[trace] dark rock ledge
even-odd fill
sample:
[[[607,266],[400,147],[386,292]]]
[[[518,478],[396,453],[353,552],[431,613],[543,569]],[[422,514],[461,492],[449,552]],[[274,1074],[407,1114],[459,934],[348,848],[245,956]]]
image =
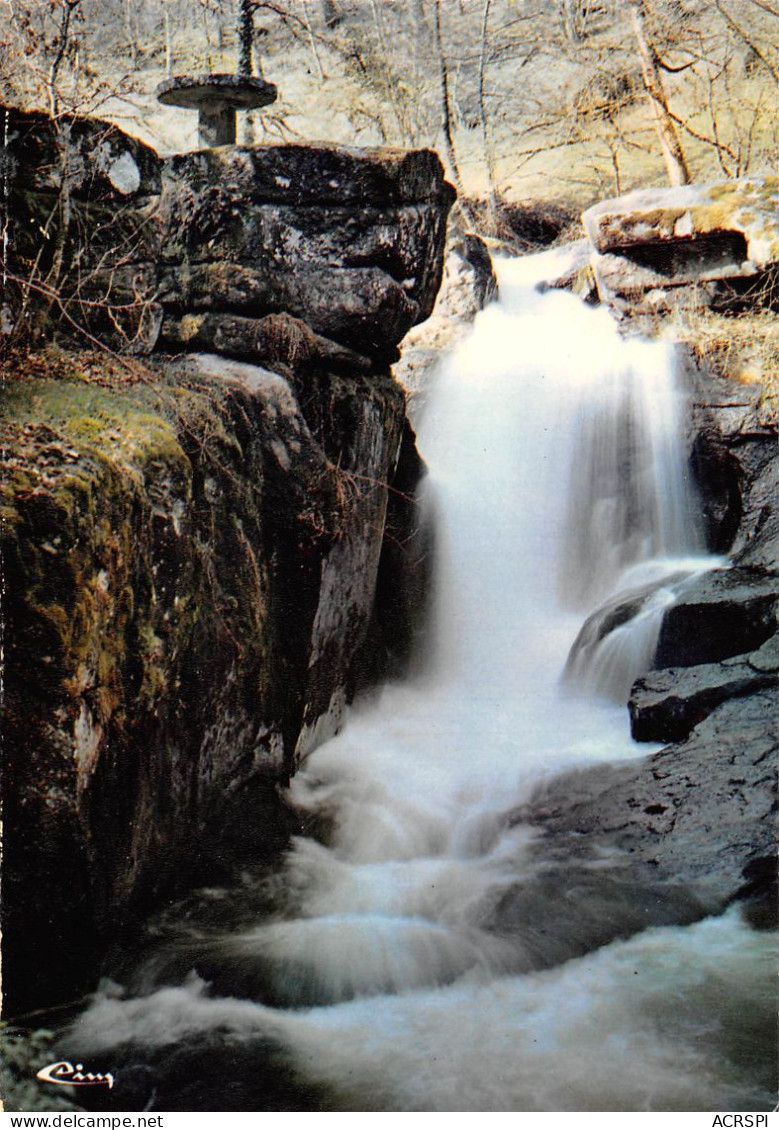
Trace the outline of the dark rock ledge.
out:
[[[719,910],[734,898],[744,883],[743,871],[750,863],[774,853],[776,758],[779,747],[779,691],[774,687],[722,702],[683,741],[647,758],[626,764],[597,767],[562,775],[551,782],[515,817],[543,830],[538,849],[546,859],[591,861],[616,849],[630,865],[635,884],[643,877],[649,902],[647,924],[655,921],[651,906],[667,889],[686,887],[703,912]]]
[[[9,139],[3,154],[6,177],[11,274],[21,280],[4,295],[6,321],[13,320],[30,273],[54,282],[60,295],[68,297],[68,315],[105,338],[147,353],[159,343],[181,349],[199,348],[203,336],[239,343],[234,352],[244,357],[251,332],[263,335],[263,318],[280,312],[303,320],[312,331],[384,365],[396,358],[399,339],[431,313],[441,280],[447,216],[455,195],[432,151],[362,150],[323,145],[229,146],[162,159],[151,149],[103,121],[64,119],[56,129],[44,114],[0,108]],[[47,274],[59,256],[62,261],[55,281]],[[199,334],[185,316],[194,315]]]

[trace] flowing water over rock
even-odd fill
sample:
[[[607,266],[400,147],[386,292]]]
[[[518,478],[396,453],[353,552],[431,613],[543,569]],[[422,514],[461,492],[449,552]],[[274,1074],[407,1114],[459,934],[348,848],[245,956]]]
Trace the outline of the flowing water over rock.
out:
[[[313,752],[291,785],[290,799],[318,836],[298,839],[266,889],[274,912],[237,928],[184,924],[125,980],[127,990],[108,985],[68,1036],[65,1047],[110,1066],[117,1080],[114,1101],[125,1109],[463,1111],[769,1109],[771,1072],[755,1052],[769,1025],[770,939],[747,928],[735,913],[694,923],[703,912],[686,892],[637,880],[622,856],[580,857],[563,868],[534,851],[536,833],[510,817],[540,782],[565,767],[646,754],[629,739],[625,697],[631,683],[651,662],[662,611],[685,576],[706,567],[677,431],[680,403],[666,346],[620,340],[607,314],[587,309],[570,295],[532,290],[545,268],[528,260],[502,266],[501,301],[485,310],[443,374],[419,441],[430,467],[430,512],[437,529],[437,596],[424,674],[352,709],[343,733]],[[524,914],[503,916],[501,897],[522,884]],[[211,891],[216,909],[237,895]]]

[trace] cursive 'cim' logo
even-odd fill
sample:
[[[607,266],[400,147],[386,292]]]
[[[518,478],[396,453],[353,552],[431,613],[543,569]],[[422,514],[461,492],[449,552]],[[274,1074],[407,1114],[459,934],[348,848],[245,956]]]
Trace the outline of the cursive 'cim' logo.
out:
[[[114,1076],[109,1073],[95,1073],[85,1072],[83,1065],[79,1063],[75,1065],[67,1061],[60,1061],[44,1067],[36,1073],[36,1078],[47,1083],[70,1086],[81,1086],[104,1085],[111,1089],[114,1083]]]

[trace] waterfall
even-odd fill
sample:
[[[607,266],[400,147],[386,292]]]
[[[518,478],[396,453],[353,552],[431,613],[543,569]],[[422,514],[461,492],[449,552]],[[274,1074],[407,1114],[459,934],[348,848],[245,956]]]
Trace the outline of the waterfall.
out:
[[[636,340],[618,343],[597,379],[588,383],[576,410],[579,423],[573,449],[573,469],[562,548],[562,596],[575,608],[585,608],[614,591],[626,569],[645,562],[700,552],[703,547],[699,518],[685,471],[682,445],[680,399],[673,348],[664,343]]]
[[[535,833],[516,815],[540,780],[567,767],[646,754],[628,735],[625,691],[650,660],[658,618],[680,578],[701,567],[699,529],[681,455],[673,357],[666,345],[621,339],[605,311],[588,309],[570,294],[535,290],[550,262],[542,257],[500,266],[501,299],[479,315],[473,332],[444,367],[421,431],[420,446],[430,468],[430,509],[438,525],[434,626],[425,673],[353,708],[342,733],[313,752],[291,784],[290,800],[327,838],[297,838],[272,889],[281,892],[274,916],[230,932],[205,931],[165,947],[139,970],[128,994],[107,989],[77,1023],[69,1038],[79,1053],[114,1054],[117,1081],[126,1063],[148,1058],[163,1106],[188,1062],[204,1080],[221,1046],[248,1049],[239,1091],[262,1108],[429,1111],[764,1109],[766,1080],[745,1056],[733,1054],[733,1017],[753,1010],[756,1024],[771,1025],[763,987],[771,961],[765,937],[750,933],[735,914],[686,926],[697,911],[680,903],[663,917],[661,894],[646,895],[619,859],[546,860]],[[502,898],[521,887],[526,911],[519,924],[501,919]],[[273,1063],[294,1097],[279,1097],[260,1063]]]

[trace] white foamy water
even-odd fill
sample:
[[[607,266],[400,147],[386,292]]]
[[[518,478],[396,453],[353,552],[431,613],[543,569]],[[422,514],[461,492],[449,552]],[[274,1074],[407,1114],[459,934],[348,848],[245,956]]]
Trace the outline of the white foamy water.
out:
[[[770,935],[749,930],[733,911],[690,927],[652,929],[546,972],[496,978],[484,985],[465,980],[449,988],[369,998],[307,1011],[281,1012],[242,999],[208,999],[205,983],[197,980],[135,1000],[100,999],[77,1027],[73,1041],[96,1055],[128,1042],[153,1053],[217,1030],[226,1031],[237,1046],[271,1038],[286,1048],[302,1077],[330,1088],[340,1109],[366,1111],[676,1111],[766,1110],[773,1106],[773,1058],[769,1049],[767,1070],[754,1063],[761,1047],[770,1049],[774,1019],[771,991],[776,956]],[[256,1070],[261,1071],[264,1049],[259,1049]]]
[[[303,1079],[326,1087],[337,1108],[348,1110],[671,1110],[762,1109],[766,1085],[748,1052],[743,1018],[768,1026],[758,1006],[768,967],[768,939],[749,931],[734,914],[695,925],[651,929],[628,941],[613,940],[637,930],[636,899],[613,859],[570,860],[572,882],[538,855],[534,832],[509,818],[544,777],[568,767],[644,754],[630,739],[624,700],[632,680],[651,662],[659,619],[678,579],[701,567],[699,531],[681,452],[672,356],[664,345],[622,340],[604,311],[592,311],[566,293],[535,293],[543,259],[505,263],[500,272],[502,299],[480,315],[472,334],[449,361],[428,411],[419,444],[430,468],[429,505],[437,526],[435,610],[424,674],[352,709],[343,733],[313,752],[292,783],[290,800],[329,832],[326,843],[298,839],[285,862],[283,878],[289,904],[283,917],[204,945],[218,994],[196,979],[132,1000],[100,999],[80,1021],[73,1038],[79,1048],[162,1048],[213,1031],[248,1043],[261,1037],[278,1041]],[[595,629],[560,680],[585,614],[601,601],[635,599],[642,598],[602,641]],[[503,900],[519,887],[531,893],[521,924],[501,919]],[[597,927],[585,889],[607,907],[609,924]]]

